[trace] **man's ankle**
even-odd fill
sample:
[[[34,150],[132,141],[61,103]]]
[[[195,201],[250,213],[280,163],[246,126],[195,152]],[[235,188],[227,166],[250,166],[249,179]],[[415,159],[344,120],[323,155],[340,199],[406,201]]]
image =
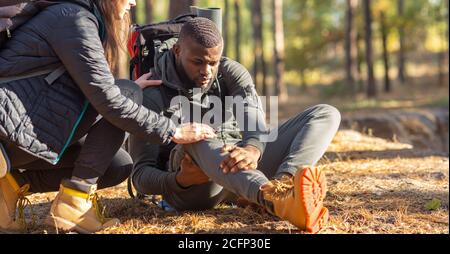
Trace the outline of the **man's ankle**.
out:
[[[265,208],[265,210],[269,213],[273,215],[275,215],[275,211],[274,207],[273,202],[269,201],[264,198],[264,193],[261,189],[258,193],[258,204]]]
[[[288,172],[283,172],[279,173],[275,176],[273,180],[291,179],[295,176],[294,175]]]

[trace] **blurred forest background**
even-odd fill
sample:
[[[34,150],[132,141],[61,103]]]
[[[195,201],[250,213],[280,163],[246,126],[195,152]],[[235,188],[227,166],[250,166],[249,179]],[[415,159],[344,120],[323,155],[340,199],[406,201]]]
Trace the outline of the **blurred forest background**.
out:
[[[268,0],[137,0],[137,6],[132,13],[133,22],[141,25],[163,21],[189,12],[189,7],[193,5],[201,7],[220,7],[223,11],[223,35],[226,45],[224,55],[240,62],[251,71],[258,89],[261,95],[278,95],[281,102],[286,102],[289,95],[303,94],[329,98],[379,98],[394,92],[409,93],[419,82],[418,89],[430,90],[430,85],[439,88],[448,87],[448,0]],[[118,69],[120,76],[127,76],[127,65],[123,64]],[[435,103],[448,105],[448,99],[438,99]]]
[[[319,164],[327,174],[329,186],[325,205],[330,211],[330,223],[320,233],[445,234],[449,234],[449,154],[448,53],[448,0],[196,0],[137,0],[137,6],[132,13],[133,22],[141,25],[163,21],[188,12],[191,5],[223,8],[223,34],[226,46],[225,55],[242,63],[252,73],[260,95],[278,95],[281,102],[279,113],[280,120],[284,120],[314,104],[324,103],[336,106],[342,113],[341,129]],[[101,233],[137,234],[186,233],[299,233],[289,225],[255,208],[220,205],[218,209],[195,213],[173,213],[165,212],[148,200],[132,200],[127,193],[127,184],[101,191],[112,217],[120,217],[122,224]],[[35,194],[32,200],[40,222],[45,220],[54,194]],[[128,77],[128,57],[123,54],[115,72],[122,77]],[[51,227],[38,226],[29,231],[35,233],[55,232]]]

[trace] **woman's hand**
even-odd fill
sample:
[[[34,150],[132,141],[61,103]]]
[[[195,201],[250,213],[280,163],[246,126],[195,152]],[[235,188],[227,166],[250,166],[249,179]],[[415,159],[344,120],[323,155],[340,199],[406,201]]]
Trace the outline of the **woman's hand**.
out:
[[[158,86],[162,85],[162,80],[149,80],[152,76],[153,74],[150,72],[143,75],[138,79],[134,82],[143,90],[149,87]]]
[[[217,136],[215,133],[214,129],[209,126],[204,124],[194,123],[187,123],[189,124],[184,124],[177,128],[175,134],[172,139],[172,141],[178,144],[191,144],[199,142],[208,139],[216,138]]]

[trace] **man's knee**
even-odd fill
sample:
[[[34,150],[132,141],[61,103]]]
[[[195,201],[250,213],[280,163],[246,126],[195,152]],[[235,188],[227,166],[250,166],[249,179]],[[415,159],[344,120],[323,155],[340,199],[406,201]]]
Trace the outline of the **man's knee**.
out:
[[[138,104],[142,104],[143,100],[143,93],[141,88],[134,82],[130,80],[120,79],[121,80],[116,80],[116,85],[120,88],[121,94],[137,103]]]
[[[216,140],[207,140],[192,144],[184,145],[184,151],[185,151],[190,155],[194,157],[197,156],[220,156],[222,155],[222,151],[223,145],[220,141]]]
[[[333,106],[325,104],[321,104],[316,106],[315,105],[315,110],[314,110],[319,116],[327,119],[331,121],[332,121],[332,123],[339,125],[341,121],[341,115],[338,109]]]
[[[188,152],[192,152],[197,151],[204,148],[208,146],[208,141],[201,141],[196,143],[190,144],[188,144],[184,145],[184,150]]]

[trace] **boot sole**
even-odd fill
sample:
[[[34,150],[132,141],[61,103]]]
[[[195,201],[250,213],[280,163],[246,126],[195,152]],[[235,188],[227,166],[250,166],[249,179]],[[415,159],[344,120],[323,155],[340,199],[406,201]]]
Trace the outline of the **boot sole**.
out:
[[[301,194],[301,199],[303,204],[304,212],[306,216],[306,226],[305,230],[310,233],[316,233],[324,227],[328,221],[329,217],[329,213],[327,208],[323,207],[323,202],[326,196],[327,188],[327,182],[325,174],[318,168],[306,168],[301,174],[300,178]]]
[[[62,218],[57,217],[53,217],[50,215],[46,217],[45,223],[50,226],[55,227],[61,230],[70,232],[71,231],[75,231],[82,234],[92,234],[92,232],[90,232],[80,227],[76,224]]]

